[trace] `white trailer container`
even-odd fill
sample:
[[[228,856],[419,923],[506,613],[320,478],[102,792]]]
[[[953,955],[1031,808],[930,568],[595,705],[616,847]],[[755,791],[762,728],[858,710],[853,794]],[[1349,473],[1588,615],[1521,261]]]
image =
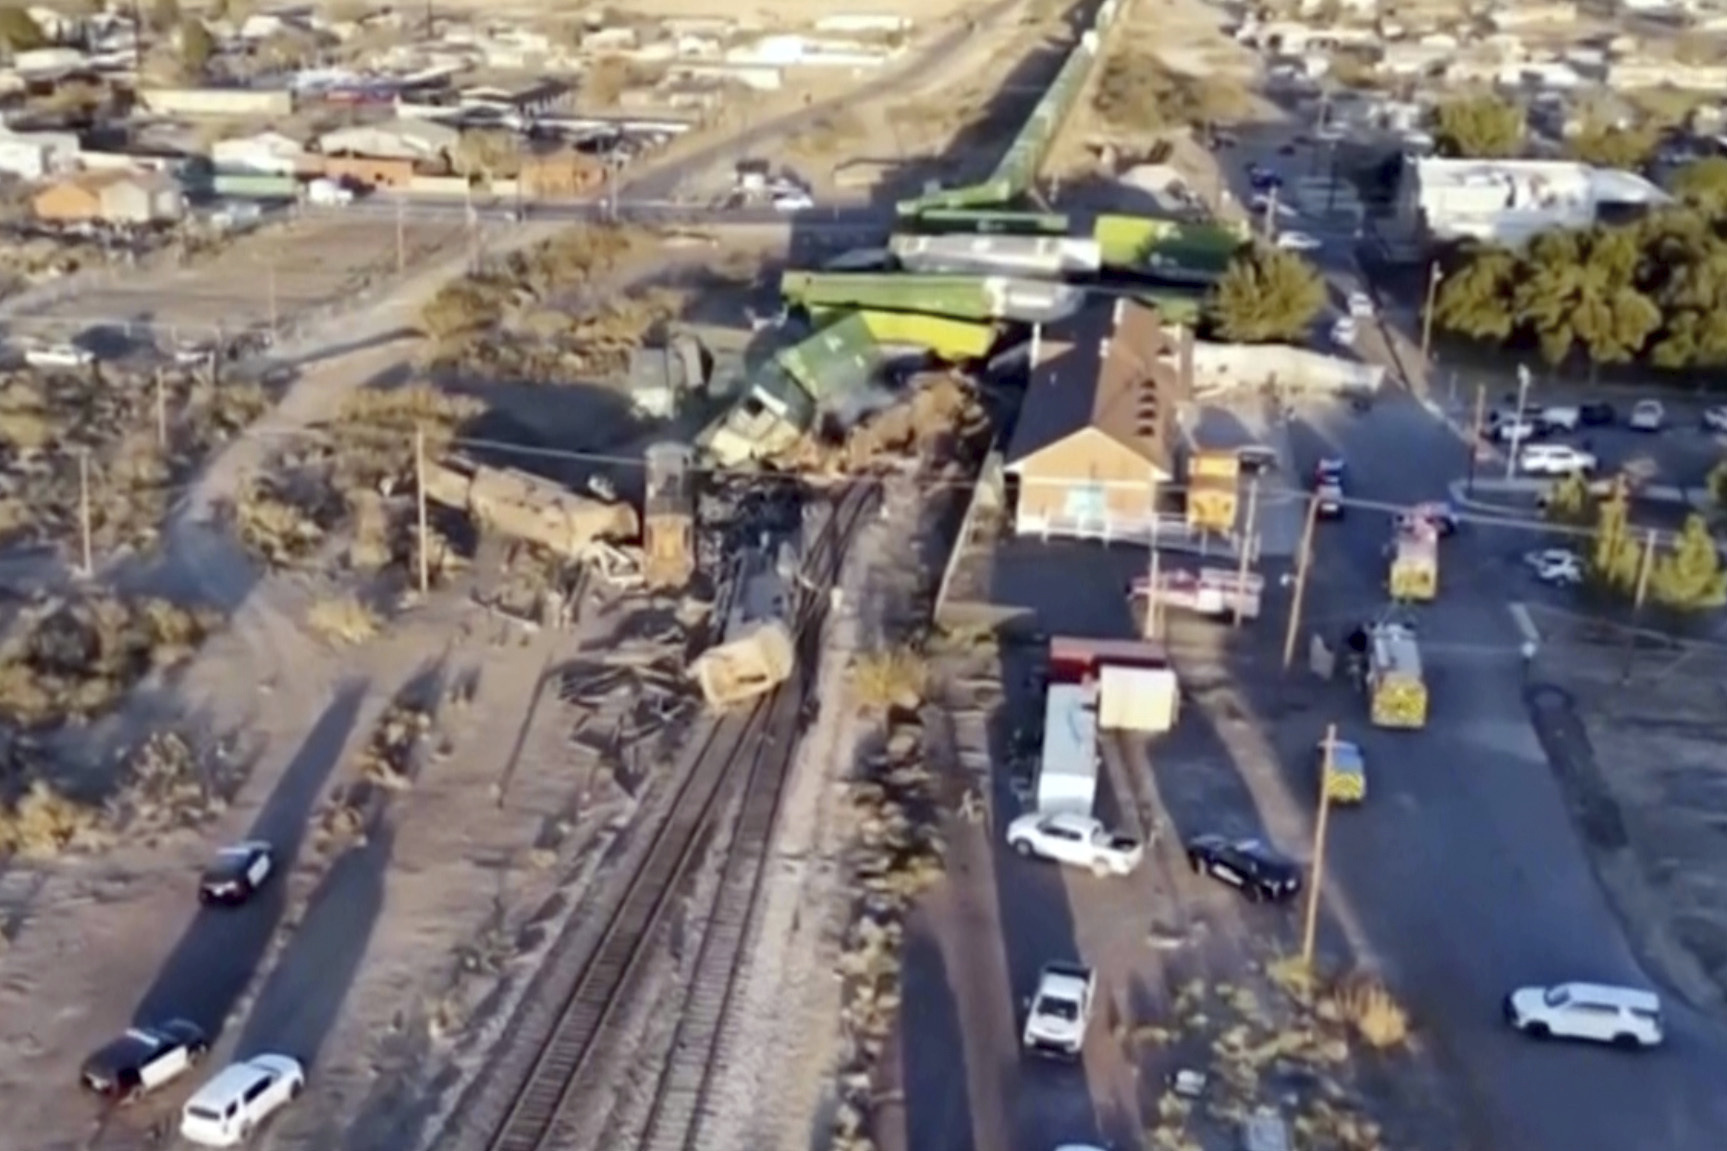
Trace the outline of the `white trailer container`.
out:
[[[1129,731],[1152,734],[1159,734],[1172,730],[1176,723],[1179,709],[1179,688],[1176,675],[1172,669],[1113,665],[1106,664],[1101,669],[1099,681],[1098,728],[1107,731]]]
[[[1041,813],[1059,813],[1089,816],[1093,814],[1098,774],[1098,722],[1095,687],[1087,685],[1055,683],[1048,687],[1040,766],[1035,793],[1035,808]]]

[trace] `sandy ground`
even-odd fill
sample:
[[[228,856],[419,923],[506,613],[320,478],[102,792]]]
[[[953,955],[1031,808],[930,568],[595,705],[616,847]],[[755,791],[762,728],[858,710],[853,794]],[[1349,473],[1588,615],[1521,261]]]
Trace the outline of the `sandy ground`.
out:
[[[1620,683],[1625,663],[1623,641],[1591,642],[1572,632],[1542,653],[1537,679],[1554,684],[1568,695],[1543,701],[1563,744],[1556,759],[1584,841],[1590,849],[1600,877],[1636,941],[1661,977],[1697,1005],[1720,1012],[1727,1008],[1727,878],[1727,791],[1721,772],[1727,650],[1701,649],[1639,654],[1631,684]],[[1563,628],[1557,616],[1537,618],[1548,634]]]

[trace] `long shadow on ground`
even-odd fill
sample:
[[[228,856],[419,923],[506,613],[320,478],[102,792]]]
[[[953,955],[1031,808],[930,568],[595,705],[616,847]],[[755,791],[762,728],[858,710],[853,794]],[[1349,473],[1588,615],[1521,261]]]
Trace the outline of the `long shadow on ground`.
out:
[[[200,908],[133,1013],[136,1021],[145,1024],[171,1017],[187,1018],[212,1035],[219,1033],[259,966],[285,910],[287,894],[286,877],[292,870],[304,840],[311,812],[354,726],[368,686],[365,680],[353,680],[341,686],[289,765],[247,834],[247,838],[269,841],[275,849],[277,874],[254,899],[237,908]]]

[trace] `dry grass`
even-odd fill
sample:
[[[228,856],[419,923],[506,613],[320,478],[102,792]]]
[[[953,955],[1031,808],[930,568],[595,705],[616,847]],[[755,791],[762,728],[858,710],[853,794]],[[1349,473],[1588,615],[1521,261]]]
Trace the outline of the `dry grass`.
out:
[[[167,416],[166,443],[158,439],[153,378],[108,370],[58,373],[26,371],[0,377],[0,450],[6,457],[11,484],[0,519],[0,544],[52,545],[71,558],[80,550],[80,460],[87,460],[91,509],[92,546],[98,560],[120,550],[147,548],[153,543],[177,490],[212,451],[250,422],[268,405],[268,396],[255,385],[236,383],[217,386],[183,372],[165,372],[161,384]]]
[[[362,390],[349,397],[337,418],[304,440],[296,440],[271,458],[264,474],[249,481],[230,508],[236,533],[251,553],[272,567],[296,567],[322,554],[329,543],[351,524],[354,532],[345,553],[352,567],[368,573],[412,559],[413,493],[415,434],[423,435],[428,458],[444,453],[462,427],[485,413],[485,404],[469,396],[450,394],[423,383],[398,388]],[[436,536],[434,558],[447,567],[448,542]]]
[[[413,775],[415,751],[421,740],[432,728],[432,715],[418,706],[398,701],[390,706],[374,727],[370,740],[359,754],[355,767],[356,776],[363,781],[392,790],[409,787]]]
[[[1340,981],[1331,991],[1320,1009],[1334,1011],[1339,1018],[1349,1024],[1360,1039],[1374,1049],[1384,1050],[1400,1047],[1411,1037],[1407,1012],[1383,984],[1371,976],[1357,974]]]
[[[308,610],[307,625],[316,634],[328,642],[343,645],[360,644],[377,636],[382,629],[383,619],[372,606],[354,594],[346,594],[319,600]]]
[[[69,850],[96,849],[109,843],[102,808],[70,797],[46,781],[38,779],[30,784],[21,796],[9,803],[0,804],[0,856],[15,854],[35,858],[50,857]]]
[[[853,689],[859,702],[866,711],[879,714],[898,710],[913,711],[923,702],[930,683],[930,673],[927,661],[920,652],[902,646],[860,656],[855,659],[852,670]]]
[[[128,599],[104,595],[75,600],[57,599],[23,610],[0,649],[0,720],[24,728],[52,727],[71,720],[86,720],[110,710],[131,686],[154,670],[173,668],[185,662],[221,621],[218,613],[205,609],[187,609],[160,599]]]

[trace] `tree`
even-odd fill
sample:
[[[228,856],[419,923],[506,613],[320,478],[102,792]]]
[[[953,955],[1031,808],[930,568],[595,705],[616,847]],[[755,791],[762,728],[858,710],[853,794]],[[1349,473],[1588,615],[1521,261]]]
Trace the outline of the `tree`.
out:
[[[1630,528],[1628,494],[1622,486],[1598,504],[1594,538],[1588,565],[1588,575],[1594,585],[1604,590],[1625,595],[1634,594],[1641,564],[1641,549]]]
[[[1442,152],[1453,157],[1478,158],[1509,158],[1517,155],[1522,149],[1526,127],[1523,110],[1515,104],[1487,95],[1461,98],[1441,103],[1436,110],[1435,142]]]
[[[1727,213],[1727,157],[1711,156],[1690,163],[1678,169],[1671,178],[1671,191],[1683,201],[1712,216],[1718,216]]]
[[[185,20],[180,29],[180,63],[190,74],[202,74],[216,54],[217,46],[214,37],[200,20],[193,18]]]
[[[1544,514],[1546,518],[1552,522],[1574,526],[1585,526],[1595,514],[1594,501],[1587,481],[1581,473],[1570,473],[1549,488]]]
[[[1658,557],[1651,568],[1648,588],[1650,597],[1659,605],[1678,611],[1698,611],[1727,605],[1727,571],[1723,570],[1719,553],[1702,515],[1690,515],[1670,550]]]
[[[1617,125],[1586,122],[1580,132],[1570,143],[1570,152],[1574,158],[1599,167],[1636,170],[1646,166],[1659,143],[1659,132],[1651,125],[1625,128]]]
[[[591,108],[601,108],[614,106],[629,83],[630,73],[628,62],[621,57],[611,56],[602,56],[589,65],[582,78],[581,91],[583,102]]]
[[[26,51],[42,47],[47,44],[47,38],[41,27],[31,15],[21,7],[0,8],[0,42],[13,52]]]
[[[1305,340],[1309,327],[1326,303],[1325,283],[1313,267],[1294,253],[1259,244],[1242,249],[1232,260],[1206,303],[1207,322],[1226,340],[1239,343],[1262,343]]]
[[[149,13],[148,24],[151,30],[159,34],[168,32],[182,24],[183,20],[178,0],[154,0]]]
[[[1716,464],[1707,475],[1706,485],[1712,505],[1718,511],[1727,511],[1727,459],[1723,459]]]
[[[1541,234],[1530,245],[1526,274],[1517,283],[1512,294],[1518,321],[1535,335],[1543,358],[1555,366],[1565,360],[1577,346],[1587,354],[1592,372],[1601,363],[1628,363],[1643,347],[1662,322],[1659,308],[1638,290],[1636,279],[1642,253],[1631,230],[1598,227],[1583,231],[1560,231]]]
[[[1461,267],[1442,280],[1435,301],[1434,320],[1442,330],[1478,340],[1500,342],[1510,337],[1516,320],[1506,303],[1517,281],[1520,269],[1517,257],[1507,249],[1489,246],[1472,250]]]

